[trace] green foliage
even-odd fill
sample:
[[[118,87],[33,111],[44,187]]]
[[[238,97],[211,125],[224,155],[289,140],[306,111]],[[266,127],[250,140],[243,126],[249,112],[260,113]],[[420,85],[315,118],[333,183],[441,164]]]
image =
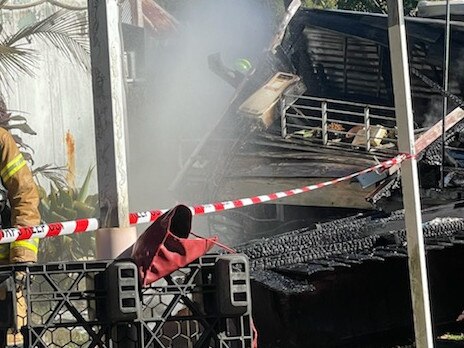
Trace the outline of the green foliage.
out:
[[[62,166],[56,166],[49,164],[47,164],[36,168],[31,172],[36,179],[39,183],[39,175],[46,179],[50,181],[57,187],[64,187],[67,185],[66,180],[63,173],[67,171],[66,167]]]
[[[462,333],[455,334],[451,333],[447,333],[439,337],[442,340],[448,341],[452,341],[463,342],[464,340],[464,334]]]
[[[306,7],[315,8],[327,8],[348,10],[355,11],[377,13],[387,13],[387,0],[303,0],[302,2]],[[411,13],[417,7],[418,0],[405,0],[404,3],[405,14]]]
[[[35,40],[39,40],[55,48],[72,62],[88,70],[90,65],[90,52],[88,36],[88,24],[86,13],[66,10],[60,10],[42,20],[24,26],[15,32],[6,32],[0,24],[0,87],[7,90],[18,75],[24,74],[33,76],[35,67],[41,54],[28,45]],[[64,168],[47,164],[34,170],[33,175],[39,183],[39,174],[50,181],[50,191],[48,195],[43,187],[38,184],[41,197],[39,208],[44,222],[58,222],[83,218],[93,217],[96,211],[97,202],[95,196],[88,195],[88,187],[93,168],[90,169],[82,187],[78,190],[68,186],[62,174]],[[70,237],[66,236],[42,241],[39,251],[39,258],[44,261],[70,260],[94,256],[95,244],[94,237],[89,234],[82,234]],[[21,134],[36,134],[28,124],[24,116],[9,112],[3,98],[3,91],[0,90],[0,127],[10,130],[17,130]],[[25,143],[20,135],[12,134],[25,158],[33,164],[33,149]],[[6,0],[0,0],[0,11],[4,8]]]
[[[10,84],[19,74],[34,75],[34,69],[40,54],[27,45],[36,39],[42,41],[54,47],[67,58],[88,70],[90,65],[90,52],[87,26],[87,19],[85,14],[72,11],[60,10],[40,21],[25,26],[13,33],[7,33],[0,24],[0,87],[8,89]],[[9,112],[3,98],[4,93],[0,89],[0,126],[8,130],[16,130],[24,134],[36,135],[35,131],[29,126],[25,117],[17,113]],[[17,134],[12,134],[25,159],[33,165],[33,149],[24,142],[21,136]],[[52,165],[34,170],[37,175],[43,168],[45,176],[52,175]],[[8,1],[0,0],[0,11]]]
[[[338,1],[336,0],[302,0],[302,6],[309,8],[331,9],[336,9],[338,6]]]
[[[39,208],[42,218],[45,223],[60,222],[86,218],[94,218],[97,211],[98,203],[98,195],[88,195],[89,184],[94,168],[90,168],[80,189],[76,189],[65,185],[60,186],[50,183],[50,191],[48,195],[42,186],[39,186],[40,198]],[[42,240],[39,250],[39,260],[44,262],[53,261],[67,261],[91,258],[95,257],[95,238],[93,234],[89,233],[83,233],[73,235],[47,239]]]

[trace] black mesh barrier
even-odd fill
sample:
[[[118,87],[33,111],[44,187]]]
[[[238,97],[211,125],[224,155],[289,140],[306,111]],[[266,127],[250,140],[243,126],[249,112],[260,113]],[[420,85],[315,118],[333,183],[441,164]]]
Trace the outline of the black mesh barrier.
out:
[[[0,340],[0,347],[74,348],[81,347],[143,348],[147,347],[220,347],[243,348],[252,346],[251,304],[248,262],[244,255],[213,255],[203,257],[146,288],[139,288],[136,265],[129,261],[93,261],[23,265],[0,266],[0,310],[7,315],[0,318],[0,330],[3,334]]]

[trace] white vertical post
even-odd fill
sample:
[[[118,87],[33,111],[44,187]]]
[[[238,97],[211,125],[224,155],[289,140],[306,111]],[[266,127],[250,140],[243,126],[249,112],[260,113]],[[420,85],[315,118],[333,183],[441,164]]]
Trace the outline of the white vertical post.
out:
[[[364,109],[364,119],[365,129],[366,147],[366,151],[369,152],[370,150],[370,144],[371,134],[370,129],[371,131],[370,124],[370,110],[368,106],[367,105]]]
[[[105,259],[110,258],[115,258],[134,243],[136,239],[136,232],[134,227],[129,227],[129,214],[128,199],[125,128],[126,116],[125,76],[123,66],[123,45],[120,27],[120,9],[118,0],[88,0],[89,20],[89,32],[91,48],[91,55],[95,129],[100,216],[103,228],[97,231],[97,257]]]
[[[140,27],[144,27],[144,17],[142,5],[142,0],[129,0],[133,5],[133,22],[132,24],[137,26]]]
[[[286,112],[285,97],[283,97],[278,103],[279,110],[281,118],[281,134],[282,138],[286,139],[288,134],[287,131],[287,123]]]
[[[433,347],[433,338],[426,261],[422,225],[421,209],[417,168],[417,163],[414,157],[403,162],[401,169],[401,175],[407,235],[409,271],[414,321],[416,348]],[[388,0],[388,25],[391,62],[398,133],[398,143],[399,151],[404,153],[415,154],[413,120],[407,47],[403,10],[403,0]]]
[[[328,123],[327,106],[327,102],[325,101],[323,101],[321,105],[321,110],[322,118],[321,116],[322,124],[322,141],[323,145],[327,145],[328,141]]]

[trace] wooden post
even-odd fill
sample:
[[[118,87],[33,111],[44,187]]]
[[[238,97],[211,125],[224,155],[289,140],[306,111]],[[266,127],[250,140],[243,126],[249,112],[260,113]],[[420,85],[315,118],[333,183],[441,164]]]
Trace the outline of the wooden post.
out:
[[[407,235],[409,269],[416,344],[416,348],[433,347],[433,338],[426,263],[422,223],[421,209],[417,168],[417,162],[414,157],[403,162],[401,169],[401,175]],[[406,34],[403,11],[403,0],[388,0],[388,25],[391,62],[398,133],[398,143],[399,151],[404,153],[415,154],[415,148],[412,107]]]
[[[144,0],[128,0],[132,2],[131,3],[133,17],[133,21],[132,24],[137,26],[140,27],[144,27],[144,16],[142,6],[142,1]]]
[[[135,242],[136,236],[135,228],[129,227],[129,215],[127,177],[125,124],[126,120],[125,89],[125,77],[123,67],[123,49],[118,0],[89,0],[88,3],[92,74],[95,132],[100,214],[102,229],[97,232],[97,258],[114,258]]]

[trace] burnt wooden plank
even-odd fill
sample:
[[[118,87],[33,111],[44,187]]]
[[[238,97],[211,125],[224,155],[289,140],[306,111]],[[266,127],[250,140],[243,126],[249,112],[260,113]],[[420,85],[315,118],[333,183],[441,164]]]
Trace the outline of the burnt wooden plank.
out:
[[[345,65],[341,61],[340,63],[334,62],[322,62],[326,74],[336,74],[341,75],[349,71],[352,74],[358,74],[365,77],[365,79],[376,80],[378,79],[376,75],[379,71],[378,67],[374,64],[369,65],[365,64],[355,65],[351,64]]]
[[[325,45],[325,43],[314,43],[310,45],[308,45],[307,49],[309,53],[323,53],[326,55],[332,53],[339,54],[337,53],[342,52],[343,48],[343,44],[340,42],[341,43],[336,43]]]
[[[348,71],[348,83],[357,84],[362,84],[364,83],[377,85],[377,80],[378,82],[377,76],[367,75],[356,72]],[[374,74],[378,73],[377,72],[376,70],[373,74]]]
[[[418,138],[415,143],[415,150],[417,154],[422,151],[430,145],[441,136],[443,127],[442,126],[442,122],[441,120],[438,122],[427,131]],[[446,116],[445,121],[445,132],[451,128],[459,122],[464,119],[464,110],[458,107]]]
[[[372,160],[365,159],[357,157],[353,157],[345,155],[337,156],[329,156],[321,154],[313,153],[296,152],[280,151],[281,152],[273,151],[254,151],[252,152],[245,152],[237,153],[236,157],[237,156],[248,157],[258,157],[274,159],[291,159],[295,160],[316,161],[323,161],[329,163],[347,163],[347,161],[356,161],[356,164],[364,168],[373,165],[375,162]]]
[[[312,50],[310,52],[311,57],[314,62],[323,63],[332,59],[343,59],[343,50],[331,52],[321,52],[317,53]]]
[[[279,143],[271,142],[264,140],[257,140],[252,143],[257,146],[261,146],[266,149],[283,149],[297,151],[304,151],[310,153],[314,153],[325,154],[329,156],[338,157],[352,160],[357,161],[360,159],[373,159],[374,154],[370,154],[346,147],[337,147],[333,145],[329,146],[324,146],[315,142],[307,141],[301,141],[305,144],[301,145],[292,142],[284,143]],[[375,156],[380,159],[386,159],[392,156],[384,153],[376,153]],[[294,138],[290,138],[293,140],[298,140]]]
[[[379,59],[379,54],[378,56],[377,52],[353,52],[349,51],[348,54],[349,59],[352,61],[357,61],[361,60],[362,61],[366,59],[366,60],[373,61],[378,61]]]
[[[230,177],[237,177],[246,178],[250,177],[273,178],[309,178],[313,177],[336,178],[342,177],[363,169],[363,166],[346,163],[330,163],[323,161],[292,161],[284,159],[276,162],[275,159],[255,157],[235,157],[225,176]]]
[[[360,79],[368,81],[377,81],[378,79],[376,74],[378,73],[378,69],[368,66],[363,66],[365,67],[360,66],[356,67],[352,66],[344,68],[337,65],[329,64],[324,66],[327,75],[342,77],[345,73],[348,75],[348,79]]]
[[[334,156],[346,156],[356,154],[356,158],[361,158],[373,160],[375,155],[379,158],[390,158],[387,154],[378,153],[374,154],[368,153],[350,148],[343,148],[335,146],[325,146],[303,140],[292,138],[288,139],[284,139],[279,136],[264,133],[260,133],[257,139],[250,139],[250,143],[257,145],[273,147],[292,150],[296,150],[319,153]]]

